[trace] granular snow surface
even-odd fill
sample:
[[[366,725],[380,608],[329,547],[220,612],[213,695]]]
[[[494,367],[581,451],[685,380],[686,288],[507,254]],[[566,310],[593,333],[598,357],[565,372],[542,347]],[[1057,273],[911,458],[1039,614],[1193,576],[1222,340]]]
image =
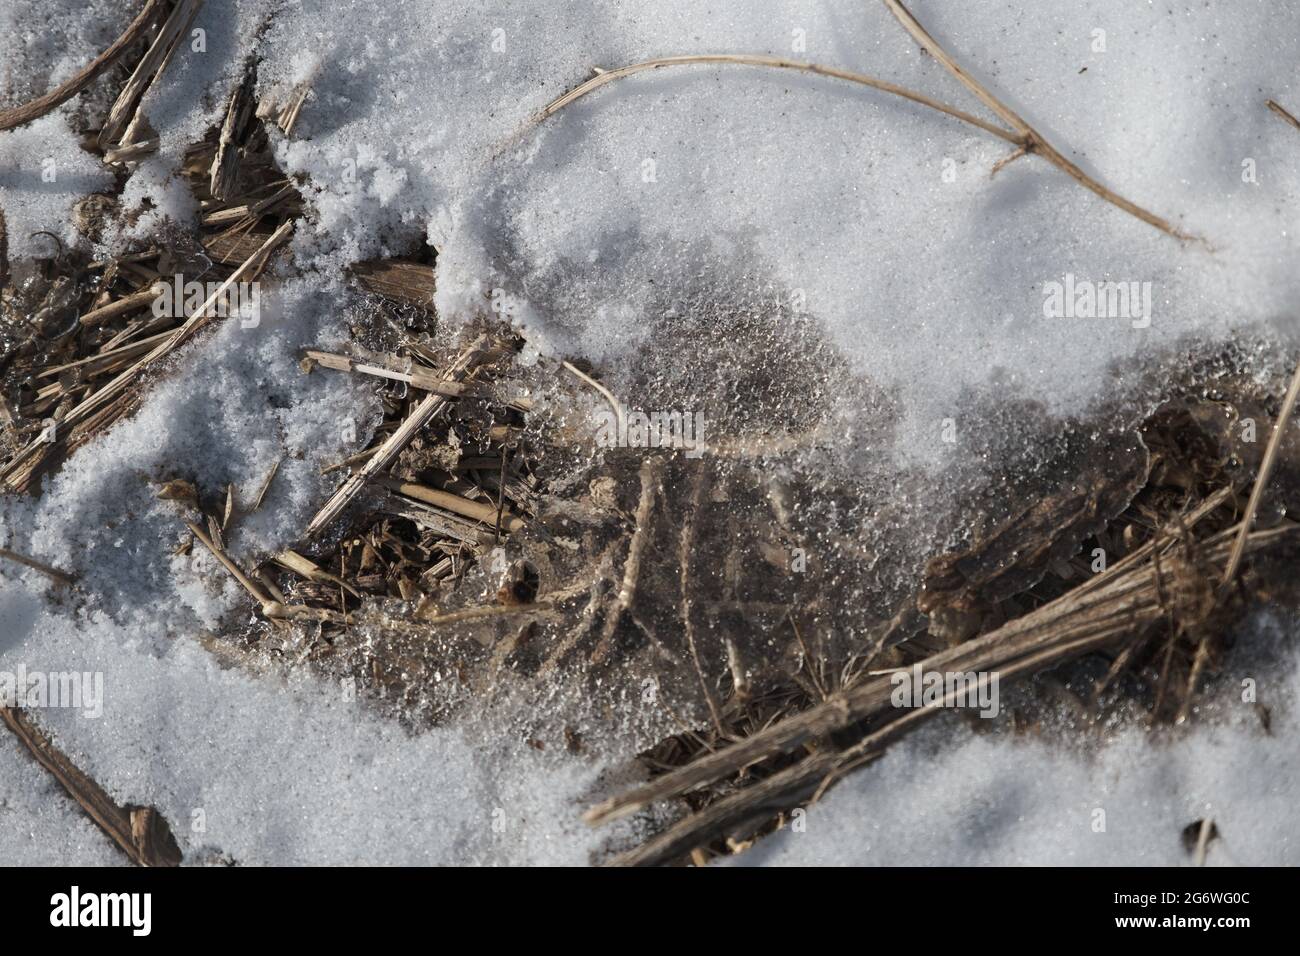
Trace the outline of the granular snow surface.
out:
[[[380,410],[364,384],[300,374],[300,349],[344,346],[352,300],[340,278],[350,263],[431,245],[438,250],[436,308],[450,327],[490,310],[510,316],[540,351],[589,359],[614,388],[634,385],[632,367],[674,368],[720,315],[758,307],[805,322],[858,379],[892,398],[875,466],[940,470],[988,443],[941,442],[945,421],[965,436],[1008,425],[975,411],[1023,401],[1064,418],[1143,391],[1142,370],[1179,352],[1257,335],[1293,342],[1300,289],[1300,137],[1262,104],[1269,97],[1300,111],[1300,7],[1252,0],[1230,5],[1089,0],[914,0],[912,11],[952,54],[1090,175],[1207,242],[1181,243],[1107,204],[1037,156],[989,173],[1012,147],[985,132],[898,98],[824,77],[739,66],[681,66],[616,81],[539,123],[541,107],[601,69],[679,53],[758,53],[824,63],[897,82],[984,117],[982,106],[903,32],[882,3],[859,0],[573,0],[559,5],[482,0],[241,0],[205,4],[196,22],[206,50],[181,54],[143,102],[161,149],[130,172],[120,198],[136,222],[103,237],[99,256],[197,213],[177,173],[183,150],[213,126],[248,54],[258,57],[261,94],[310,82],[311,93],[291,139],[274,132],[276,157],[308,199],[285,274],[267,278],[262,326],[223,325],[175,358],[138,413],[77,452],[35,497],[0,501],[0,543],[79,575],[77,596],[58,595],[39,573],[0,563],[0,668],[103,671],[107,698],[101,718],[53,708],[38,715],[68,753],[121,801],[155,805],[172,821],[189,862],[342,863],[346,862],[585,863],[604,838],[578,821],[598,774],[631,755],[612,744],[604,758],[537,754],[508,732],[451,726],[409,736],[317,680],[258,677],[221,669],[196,639],[247,607],[235,585],[206,555],[174,556],[183,528],[176,504],[156,499],[157,483],[179,476],[251,495],[275,461],[285,458],[265,507],[239,528],[230,545],[239,558],[290,544],[332,487],[319,471],[371,432]],[[1211,862],[1295,862],[1297,746],[1293,715],[1269,738],[1243,721],[1198,729],[1159,749],[1134,731],[1088,758],[943,722],[843,784],[809,813],[807,832],[777,834],[744,862],[1185,862],[1178,830],[1208,812],[1223,830]],[[30,126],[0,133],[0,195],[13,260],[48,252],[46,230],[70,244],[72,204],[113,181],[73,130],[110,101],[104,82]],[[0,11],[0,104],[20,103],[70,76],[123,28],[135,3],[14,0]],[[1,741],[0,854],[9,862],[120,862],[113,848],[10,740]],[[1143,317],[1046,317],[1047,288],[1068,281],[1147,283],[1151,311]],[[780,376],[786,358],[753,341],[744,360]],[[850,434],[864,411],[832,396],[828,416]],[[937,489],[914,507],[961,513],[961,498]],[[690,407],[695,383],[676,381],[664,407]],[[1096,807],[1108,808],[1106,834],[1089,829]],[[1300,692],[1292,663],[1284,687]]]

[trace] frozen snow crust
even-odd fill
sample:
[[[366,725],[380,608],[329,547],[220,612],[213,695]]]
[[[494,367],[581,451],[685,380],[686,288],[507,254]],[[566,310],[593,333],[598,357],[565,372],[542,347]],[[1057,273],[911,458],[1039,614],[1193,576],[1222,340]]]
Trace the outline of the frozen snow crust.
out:
[[[271,318],[255,331],[226,325],[176,358],[139,413],[79,452],[36,500],[8,499],[0,507],[0,542],[81,575],[81,598],[58,598],[37,573],[0,564],[0,665],[104,670],[108,699],[100,720],[52,710],[41,717],[68,753],[121,800],[158,805],[177,830],[189,861],[582,863],[600,839],[577,820],[599,766],[518,747],[509,731],[448,727],[410,738],[310,679],[284,684],[220,669],[194,637],[229,620],[243,599],[206,556],[172,557],[181,524],[154,486],[182,464],[203,485],[254,488],[280,453],[288,454],[267,504],[231,542],[238,555],[289,542],[328,490],[318,470],[343,452],[342,422],[364,436],[379,416],[368,391],[299,374],[298,349],[344,344],[350,300],[338,280],[347,264],[432,243],[439,250],[437,310],[452,325],[489,310],[510,316],[540,349],[589,359],[614,389],[651,407],[706,407],[714,435],[763,426],[739,380],[757,371],[773,377],[763,408],[780,421],[806,401],[878,482],[907,472],[905,508],[961,510],[962,496],[915,478],[965,465],[997,473],[1006,439],[1035,415],[1075,418],[1118,397],[1133,419],[1150,399],[1143,374],[1195,342],[1203,349],[1244,336],[1292,337],[1299,284],[1300,141],[1262,102],[1300,105],[1300,9],[1257,0],[1225,6],[1096,0],[912,2],[912,11],[965,66],[1095,178],[1209,243],[1183,245],[1107,204],[1035,156],[988,175],[1011,147],[987,133],[895,97],[826,78],[745,67],[683,66],[617,81],[538,124],[539,109],[601,68],[672,54],[750,52],[825,63],[898,82],[984,117],[982,107],[904,33],[881,3],[856,0],[589,2],[245,0],[203,6],[207,53],[180,56],[144,102],[162,148],[126,181],[123,207],[147,212],[99,254],[196,212],[175,174],[182,150],[211,127],[247,51],[259,57],[262,93],[310,79],[312,92],[293,138],[278,142],[278,158],[310,200],[292,245],[298,278],[273,282]],[[1181,862],[1170,824],[1210,803],[1234,863],[1294,862],[1295,814],[1278,794],[1294,780],[1294,734],[1204,730],[1150,757],[1148,741],[1126,736],[1089,765],[1045,746],[969,735],[946,723],[845,785],[812,814],[805,839],[778,837],[752,861],[889,862],[957,862]],[[15,259],[41,250],[40,229],[67,240],[71,204],[111,180],[77,144],[78,117],[105,104],[100,85],[31,126],[0,134],[0,194]],[[117,2],[18,3],[0,10],[0,95],[8,106],[67,77],[113,37],[134,11]],[[17,771],[0,775],[0,853],[11,862],[118,862],[105,840],[6,742]],[[1149,283],[1150,319],[1044,316],[1045,287],[1074,280]],[[1091,840],[1087,814],[1095,794],[1110,793],[1124,839]],[[41,179],[45,157],[56,157],[57,179]],[[1277,768],[1257,788],[1254,768]]]

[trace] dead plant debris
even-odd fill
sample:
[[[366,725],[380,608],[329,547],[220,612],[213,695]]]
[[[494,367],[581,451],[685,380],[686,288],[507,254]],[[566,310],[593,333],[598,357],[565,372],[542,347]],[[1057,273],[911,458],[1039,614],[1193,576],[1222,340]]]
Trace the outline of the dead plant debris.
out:
[[[868,590],[846,603],[846,584],[872,579],[873,556],[854,546],[853,489],[780,475],[772,464],[824,440],[826,424],[815,416],[729,436],[700,461],[617,450],[594,456],[579,425],[595,402],[624,415],[625,405],[595,370],[567,361],[522,366],[516,332],[484,321],[457,339],[436,328],[433,250],[355,265],[351,278],[374,304],[347,349],[306,351],[302,374],[358,377],[379,395],[384,421],[329,473],[343,475],[295,545],[246,568],[231,557],[225,540],[268,497],[282,458],[249,499],[175,475],[157,490],[183,512],[177,554],[201,546],[247,591],[256,623],[202,639],[227,666],[306,667],[353,682],[370,702],[415,725],[438,721],[467,700],[489,701],[511,683],[537,686],[560,675],[608,716],[639,694],[676,726],[642,755],[647,781],[590,809],[593,824],[674,802],[687,813],[615,863],[698,863],[742,850],[940,709],[889,706],[890,674],[900,667],[996,672],[1029,685],[1015,725],[1031,733],[1036,697],[1063,700],[1094,724],[1119,700],[1140,705],[1154,724],[1189,720],[1200,688],[1224,657],[1228,620],[1249,600],[1297,601],[1286,563],[1297,549],[1290,514],[1300,507],[1300,440],[1284,430],[1300,388],[1300,368],[1284,400],[1244,380],[1175,395],[1136,432],[1107,433],[1054,461],[1056,480],[981,529],[967,545],[932,558],[904,594]],[[214,296],[174,315],[154,313],[158,284],[181,272],[227,285],[261,275],[304,209],[297,185],[275,167],[266,124],[291,135],[311,85],[255,103],[253,63],[228,97],[220,125],[187,152],[184,166],[202,214],[196,235],[165,237],[108,261],[59,248],[11,282],[0,215],[0,479],[7,491],[31,492],[74,451],[138,408],[153,373],[179,347],[219,319]],[[83,89],[115,62],[136,59],[94,143],[109,164],[132,164],[158,147],[138,104],[177,51],[199,2],[150,0],[120,38],[67,83],[25,106],[0,113],[0,130],[31,121]],[[670,57],[603,72],[553,101],[541,119],[614,79],[673,65],[725,63],[799,70],[866,84],[976,126],[1018,147],[993,170],[1030,152],[1040,155],[1108,202],[1180,240],[1194,237],[1091,180],[957,63],[898,0],[884,0],[906,31],[1010,128],[1002,127],[888,82],[813,64],[743,55]],[[1,710],[5,723],[134,863],[169,866],[181,858],[167,825],[151,808],[121,807],[66,759],[21,710]],[[827,529],[837,554],[800,579],[790,563],[813,528]],[[530,746],[587,752],[588,734],[564,718],[556,728],[529,728]],[[77,208],[78,229],[93,237],[117,211],[115,196],[92,196]],[[1183,840],[1198,863],[1218,830],[1208,819],[1187,825]],[[0,554],[69,585],[70,575],[3,548]],[[1079,696],[1061,674],[1089,674],[1089,693]],[[742,383],[757,397],[748,410],[762,421],[762,383]],[[1240,428],[1247,420],[1270,440],[1262,451]],[[1267,107],[1297,127],[1295,117],[1270,99]],[[737,340],[753,330],[736,318]]]

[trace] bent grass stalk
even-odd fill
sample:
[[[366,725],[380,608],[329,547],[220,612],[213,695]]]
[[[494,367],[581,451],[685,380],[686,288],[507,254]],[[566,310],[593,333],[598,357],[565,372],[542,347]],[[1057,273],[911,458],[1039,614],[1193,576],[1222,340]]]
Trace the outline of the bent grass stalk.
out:
[[[535,118],[540,123],[579,99],[616,80],[641,73],[676,66],[705,65],[738,65],[790,70],[834,78],[862,85],[909,100],[976,127],[1016,146],[1017,150],[994,167],[994,173],[1016,158],[1029,153],[1037,153],[1105,201],[1180,241],[1205,243],[1204,239],[1179,229],[1166,220],[1108,188],[1087,174],[1048,142],[1042,135],[971,76],[940,46],[899,0],[883,0],[891,12],[917,41],[991,110],[1012,128],[1004,128],[909,88],[864,74],[825,65],[756,54],[708,54],[675,56],[652,59],[611,70],[596,68],[596,75],[547,104]]]
[[[118,39],[113,42],[103,53],[70,79],[53,90],[21,106],[0,112],[0,132],[26,124],[49,112],[86,88],[103,72],[115,63],[120,56],[137,40],[144,36],[157,15],[165,6],[163,0],[150,0]]]

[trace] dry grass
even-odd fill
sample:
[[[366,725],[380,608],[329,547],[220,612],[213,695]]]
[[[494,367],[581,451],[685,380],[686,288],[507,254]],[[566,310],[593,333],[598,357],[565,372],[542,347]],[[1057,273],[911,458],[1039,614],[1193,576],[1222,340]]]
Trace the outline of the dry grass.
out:
[[[117,40],[79,72],[52,91],[22,106],[0,112],[0,131],[11,129],[25,124],[44,115],[85,89],[99,76],[116,62],[139,40],[144,36],[168,4],[163,0],[148,0],[141,11]]]
[[[714,54],[674,56],[645,61],[610,70],[597,68],[593,77],[549,103],[538,115],[537,122],[543,121],[580,98],[613,81],[640,73],[675,66],[700,65],[745,65],[804,72],[848,81],[907,99],[981,129],[1015,145],[1018,149],[993,167],[993,175],[1015,159],[1028,154],[1040,155],[1103,200],[1180,241],[1205,243],[1203,239],[1176,227],[1168,221],[1131,201],[1092,178],[1048,142],[1046,138],[975,79],[933,38],[899,0],[884,0],[885,4],[911,36],[1003,121],[1011,128],[1003,128],[911,89],[863,74],[828,66],[769,56],[745,54]]]
[[[1219,657],[1232,619],[1249,596],[1266,592],[1279,599],[1278,583],[1289,578],[1285,560],[1235,589],[1220,586],[1240,539],[1247,554],[1268,549],[1297,553],[1296,523],[1288,521],[1267,530],[1250,530],[1254,509],[1242,510],[1237,491],[1248,481],[1258,497],[1267,478],[1260,469],[1234,473],[1243,448],[1229,443],[1217,450],[1210,431],[1222,418],[1221,405],[1191,400],[1169,406],[1152,419],[1147,431],[1154,463],[1143,489],[1124,512],[1096,542],[1123,556],[1098,575],[1066,566],[1008,601],[1004,622],[951,646],[935,648],[925,631],[903,643],[830,668],[809,655],[801,693],[779,692],[753,698],[738,691],[723,704],[713,733],[692,729],[644,755],[654,776],[645,783],[605,800],[586,813],[590,823],[601,824],[666,803],[687,803],[694,811],[646,842],[610,862],[622,865],[662,864],[739,851],[782,821],[791,809],[817,800],[840,778],[883,754],[889,744],[952,704],[947,698],[916,709],[898,709],[891,703],[892,673],[917,664],[925,672],[997,673],[1002,683],[1033,678],[1089,655],[1109,663],[1088,701],[1074,700],[1076,708],[1101,726],[1101,696],[1124,674],[1131,680],[1119,699],[1131,699],[1137,686],[1153,721],[1186,721],[1203,679]],[[1285,494],[1295,495],[1298,474],[1294,448],[1287,449]],[[959,563],[969,574],[981,548],[978,544]],[[1285,400],[1276,414],[1275,436],[1289,411]],[[1255,410],[1255,399],[1242,392],[1239,408]],[[1000,546],[1005,529],[998,528],[986,540]],[[1264,457],[1282,461],[1276,440]],[[1034,548],[1030,540],[1015,542],[1017,550]]]
[[[351,353],[308,351],[303,373],[365,376],[381,391],[386,417],[368,446],[326,471],[350,471],[304,530],[300,544],[247,569],[231,558],[224,541],[239,517],[260,508],[278,472],[279,460],[243,512],[232,486],[215,495],[176,479],[161,490],[187,510],[189,533],[245,588],[267,631],[208,642],[228,660],[258,670],[276,634],[299,650],[293,664],[366,668],[380,692],[418,687],[426,674],[400,643],[387,660],[338,661],[346,635],[364,623],[427,645],[466,626],[513,629],[487,651],[482,673],[489,685],[514,656],[524,657],[541,621],[559,635],[532,672],[538,682],[557,678],[561,666],[599,675],[625,652],[629,630],[639,631],[655,657],[690,675],[708,721],[674,715],[682,730],[644,755],[658,777],[591,808],[587,819],[598,824],[668,801],[685,801],[694,812],[615,862],[635,865],[695,860],[741,848],[937,712],[941,705],[900,711],[889,703],[892,669],[918,663],[926,670],[998,672],[1004,680],[1031,678],[1087,655],[1104,654],[1109,666],[1093,698],[1127,674],[1152,672],[1152,717],[1184,719],[1217,652],[1223,617],[1253,585],[1240,580],[1246,554],[1288,544],[1295,526],[1254,527],[1300,387],[1300,367],[1279,410],[1248,501],[1238,514],[1240,483],[1212,462],[1212,477],[1173,502],[1151,481],[1143,496],[1112,522],[1132,532],[1122,559],[1097,576],[1036,583],[986,617],[974,636],[950,646],[913,603],[845,661],[808,644],[792,608],[785,615],[801,668],[775,681],[752,681],[739,633],[726,635],[723,679],[699,622],[707,496],[723,478],[703,467],[676,471],[664,457],[639,461],[637,495],[614,535],[594,534],[580,574],[540,584],[530,563],[518,560],[501,574],[495,601],[469,604],[446,601],[489,552],[515,535],[539,552],[554,545],[537,516],[545,482],[525,427],[551,410],[505,388],[519,342],[508,328],[480,328],[461,346],[431,336],[432,264],[413,258],[359,264],[352,279],[378,299],[377,317],[395,308],[430,319],[400,329],[395,343],[359,342]],[[3,411],[6,441],[0,475],[9,490],[31,491],[40,475],[139,405],[145,375],[215,321],[216,293],[191,314],[166,321],[145,314],[174,251],[162,243],[104,262],[51,261],[41,303],[6,299],[9,309],[34,313],[54,297],[60,272],[76,277],[73,328],[53,343],[36,334],[5,356],[5,374],[26,380],[30,401]],[[297,190],[269,161],[265,122],[291,134],[310,90],[302,84],[283,102],[254,102],[252,67],[228,98],[220,126],[185,158],[203,219],[195,244],[227,287],[256,277],[288,238],[300,206]],[[1107,202],[1181,241],[1195,238],[1090,178],[963,68],[897,0],[884,1],[908,33],[1007,126],[1003,127],[896,84],[843,69],[767,56],[719,55],[667,57],[604,71],[548,104],[539,121],[614,80],[669,67],[710,64],[793,70],[864,85],[937,111],[1017,146],[997,167],[1035,152]],[[130,164],[157,147],[138,105],[178,50],[199,3],[150,1],[120,39],[68,83],[23,107],[0,113],[0,130],[30,121],[79,92],[157,27],[97,138],[107,163]],[[67,760],[20,710],[3,710],[6,725],[135,863],[162,864],[180,859],[165,822],[148,808],[122,808]],[[752,462],[825,438],[815,431],[720,442],[711,452]],[[597,392],[621,420],[626,407],[595,375],[564,361],[552,369]],[[644,612],[648,601],[665,598],[677,605],[681,642]],[[21,562],[66,585],[71,577],[28,556],[0,549],[0,558]],[[671,587],[652,556],[666,544],[676,558]],[[1201,856],[1213,825],[1205,820],[1196,837]],[[7,266],[0,216],[0,289]],[[1268,107],[1300,129],[1293,115],[1271,100]]]
[[[746,54],[707,54],[668,57],[645,61],[611,70],[597,69],[595,76],[557,98],[542,109],[537,120],[545,120],[573,102],[609,83],[635,74],[674,66],[697,65],[741,65],[798,71],[842,80],[896,95],[977,127],[1009,142],[1020,144],[1020,139],[1016,134],[911,89],[866,75],[825,65],[769,56]]]

